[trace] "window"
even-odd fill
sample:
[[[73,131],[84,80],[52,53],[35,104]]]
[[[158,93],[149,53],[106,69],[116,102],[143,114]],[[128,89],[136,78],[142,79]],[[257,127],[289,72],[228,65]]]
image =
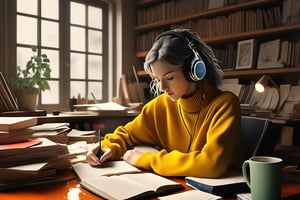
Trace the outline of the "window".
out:
[[[66,107],[68,98],[81,96],[83,98],[87,97],[91,100],[94,96],[97,100],[107,100],[108,90],[108,5],[98,0],[88,0],[84,1],[70,0],[16,0],[17,10],[16,24],[17,32],[16,39],[17,65],[24,67],[31,54],[31,46],[37,46],[40,53],[46,53],[50,59],[51,73],[51,78],[49,82],[51,90],[43,91],[40,96],[39,107],[46,108],[49,106]]]

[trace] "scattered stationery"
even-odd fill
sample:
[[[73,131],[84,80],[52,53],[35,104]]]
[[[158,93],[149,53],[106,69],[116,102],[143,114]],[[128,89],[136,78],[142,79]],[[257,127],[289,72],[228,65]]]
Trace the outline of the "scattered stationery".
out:
[[[245,181],[242,174],[238,172],[232,171],[228,171],[225,175],[219,178],[208,178],[186,177],[185,179],[186,183],[190,186],[196,189],[211,193],[217,195],[224,197],[230,197],[238,193],[240,193],[249,192],[250,190]]]

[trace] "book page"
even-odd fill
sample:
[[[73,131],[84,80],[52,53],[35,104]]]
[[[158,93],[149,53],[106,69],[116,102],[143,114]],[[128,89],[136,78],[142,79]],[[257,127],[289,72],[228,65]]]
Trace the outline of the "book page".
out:
[[[205,192],[198,190],[190,190],[183,192],[174,194],[161,197],[159,197],[159,200],[184,200],[182,199],[191,200],[221,200],[222,198],[222,197]]]
[[[183,189],[181,184],[166,178],[155,174],[153,173],[141,173],[137,174],[125,174],[120,176],[127,178],[125,179],[131,180],[138,183],[141,183],[149,188],[154,191],[158,192],[158,193],[162,192],[166,192],[170,190],[174,190],[182,188]]]
[[[78,163],[73,165],[74,170],[81,180],[84,180],[92,177],[96,177],[112,175],[118,174],[129,173],[136,173],[141,172],[141,170],[131,165],[124,161],[107,161],[109,162],[105,162],[98,166],[92,166],[86,163]]]
[[[139,196],[141,197],[143,193],[146,196],[154,193],[152,190],[147,187],[141,184],[126,179],[126,178],[119,176],[102,176],[100,177],[83,180],[81,183],[82,186],[94,193],[98,195],[107,199],[114,200],[127,199]]]

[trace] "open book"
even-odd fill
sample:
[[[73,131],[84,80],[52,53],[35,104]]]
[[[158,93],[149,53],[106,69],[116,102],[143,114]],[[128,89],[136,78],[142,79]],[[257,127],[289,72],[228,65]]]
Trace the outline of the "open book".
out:
[[[79,163],[72,166],[79,179],[80,185],[91,192],[99,196],[103,197],[107,199],[115,200],[124,199],[141,199],[141,198],[157,196],[180,190],[185,188],[181,184],[176,182],[160,176],[153,173],[142,173],[136,168],[135,172],[128,170],[128,165],[135,168],[124,161],[110,161],[103,164],[95,168],[84,163]],[[113,166],[106,168],[105,164]],[[115,162],[118,165],[114,165]],[[105,170],[108,173],[104,173]],[[110,175],[112,174],[118,174],[116,175]]]
[[[207,192],[224,197],[230,197],[234,196],[238,193],[240,193],[249,192],[250,190],[244,179],[242,174],[238,172],[232,171],[228,171],[225,175],[219,178],[207,178],[187,177],[185,178],[187,185],[188,185],[196,189]]]

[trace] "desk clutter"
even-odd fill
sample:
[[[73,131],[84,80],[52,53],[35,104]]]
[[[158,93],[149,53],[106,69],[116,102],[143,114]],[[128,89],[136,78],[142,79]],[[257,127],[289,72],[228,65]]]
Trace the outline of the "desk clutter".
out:
[[[78,160],[78,155],[86,154],[87,150],[87,143],[97,142],[98,138],[95,131],[86,131],[70,130],[68,123],[48,123],[37,125],[37,118],[33,117],[0,117],[0,191],[5,191],[22,187],[38,185],[45,183],[50,183],[68,180],[69,178],[59,176],[59,172],[63,170],[70,169],[72,164]],[[75,144],[79,139],[81,144]]]

